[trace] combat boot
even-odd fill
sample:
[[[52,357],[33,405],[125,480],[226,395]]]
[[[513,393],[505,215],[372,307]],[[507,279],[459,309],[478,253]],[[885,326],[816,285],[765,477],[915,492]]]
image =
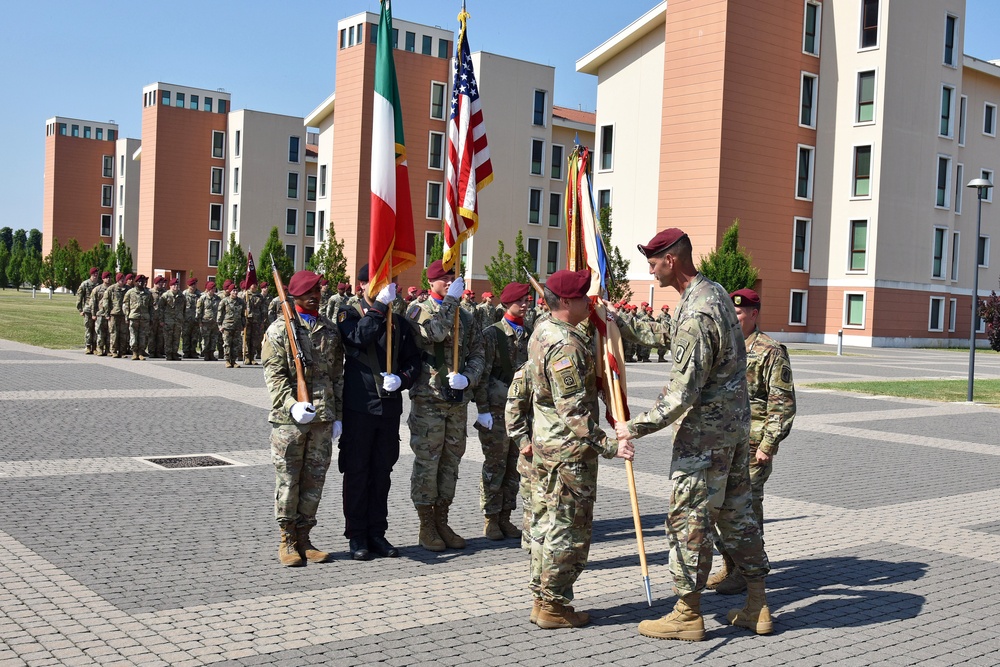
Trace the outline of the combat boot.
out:
[[[726,579],[738,570],[737,569],[734,562],[728,554],[722,552],[723,562],[722,568],[708,578],[706,585],[707,590],[714,590]]]
[[[92,347],[87,345],[85,353],[87,355],[93,355],[94,353],[94,351]]]
[[[506,537],[505,536],[501,528],[497,514],[490,514],[484,516],[484,536],[491,540],[497,541],[502,540]]]
[[[726,579],[719,583],[715,590],[717,594],[726,595],[736,595],[746,590],[746,582],[742,574],[739,570],[734,570]]]
[[[639,634],[649,637],[663,639],[675,639],[689,641],[702,641],[705,637],[703,617],[700,612],[700,600],[701,592],[687,594],[678,599],[673,611],[660,619],[643,621],[638,625]]]
[[[451,501],[439,501],[439,504],[435,506],[435,524],[438,534],[448,548],[457,549],[464,549],[466,546],[466,540],[454,532],[448,524],[448,518]]]
[[[578,628],[587,625],[590,619],[588,612],[577,612],[570,606],[554,602],[548,602],[542,601],[537,614],[535,622],[538,627],[545,629]]]
[[[297,549],[297,536],[295,526],[280,527],[281,528],[281,540],[278,553],[279,561],[283,566],[290,567],[304,566],[305,562]]]
[[[140,355],[134,352],[131,358],[133,360],[140,360]]]
[[[530,615],[529,619],[532,624],[537,624],[538,615],[542,606],[543,602],[540,598],[536,598],[533,602],[533,606]]]
[[[435,523],[434,510],[434,506],[430,505],[417,505],[416,508],[418,515],[420,524],[418,542],[421,547],[433,552],[441,552],[445,550],[446,546],[438,533]]]
[[[322,563],[327,561],[330,555],[329,553],[318,550],[312,544],[309,536],[312,526],[297,526],[297,550],[300,556],[311,563]]]
[[[743,609],[734,609],[729,611],[727,618],[731,624],[753,630],[757,634],[762,635],[771,634],[773,630],[773,625],[769,609],[766,602],[765,591],[765,583],[763,579],[746,581],[747,593],[747,600]]]
[[[522,535],[521,529],[519,528],[510,521],[511,509],[500,511],[499,518],[499,525],[504,537],[521,539]]]

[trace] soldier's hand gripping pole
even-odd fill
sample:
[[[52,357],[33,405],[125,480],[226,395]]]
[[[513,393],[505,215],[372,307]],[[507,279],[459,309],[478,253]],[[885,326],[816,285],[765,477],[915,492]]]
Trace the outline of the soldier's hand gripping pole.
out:
[[[271,259],[273,279],[277,295],[280,300],[281,307],[291,352],[295,363],[297,385],[296,390],[297,401],[301,403],[310,403],[310,393],[305,379],[304,366],[304,356],[298,343],[298,317],[293,313],[281,278],[272,254]]]

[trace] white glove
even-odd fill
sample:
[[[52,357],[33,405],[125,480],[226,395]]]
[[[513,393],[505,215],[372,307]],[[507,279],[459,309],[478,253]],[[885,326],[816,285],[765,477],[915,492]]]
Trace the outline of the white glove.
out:
[[[384,379],[383,382],[383,391],[392,392],[398,390],[401,385],[401,378],[397,375],[385,372],[380,373]]]
[[[385,305],[387,305],[394,301],[396,297],[396,287],[394,283],[389,283],[380,291],[376,297],[376,301]]]
[[[465,290],[465,285],[463,277],[457,277],[450,285],[447,291],[447,296],[451,296],[457,298],[461,298]]]
[[[448,374],[449,385],[452,389],[463,390],[469,386],[469,382],[467,377],[461,374],[452,372]]]
[[[342,431],[342,421],[334,421],[332,429],[332,439],[336,440],[341,437]]]
[[[297,402],[291,407],[290,412],[292,417],[298,424],[308,424],[315,418],[315,407],[312,403],[304,402]]]
[[[491,430],[493,425],[493,419],[491,413],[487,412],[488,413],[479,413],[476,420],[477,424],[488,430]]]

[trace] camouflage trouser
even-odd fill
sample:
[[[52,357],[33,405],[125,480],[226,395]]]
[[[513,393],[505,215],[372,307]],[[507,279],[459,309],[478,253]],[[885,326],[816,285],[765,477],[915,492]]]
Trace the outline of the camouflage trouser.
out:
[[[203,331],[199,322],[193,320],[186,322],[183,326],[183,353],[185,358],[196,358],[198,345],[202,337]]]
[[[149,334],[147,346],[148,357],[160,357],[164,356],[164,338],[163,321],[158,318],[151,321],[149,327]]]
[[[98,316],[95,322],[96,341],[96,345],[99,350],[105,354],[109,353],[110,345],[109,320],[108,316]]]
[[[163,347],[165,356],[169,359],[177,356],[184,325],[179,323],[164,323],[163,330]]]
[[[243,329],[227,329],[222,332],[222,338],[224,349],[224,357],[227,362],[235,363],[241,354],[242,346],[242,341]]]
[[[245,343],[243,346],[243,359],[250,362],[260,356],[263,333],[265,328],[262,322],[250,321],[247,325]]]
[[[750,481],[752,493],[752,506],[753,512],[760,526],[762,536],[764,531],[763,522],[763,504],[764,486],[771,474],[773,466],[773,459],[767,463],[750,465],[749,468]]]
[[[149,322],[141,320],[129,320],[130,346],[134,355],[138,355],[147,356],[146,350],[149,333]]]
[[[92,350],[96,349],[95,322],[90,313],[83,313],[83,317],[85,325],[85,345],[87,349]]]
[[[481,506],[485,515],[496,514],[500,512],[515,509],[519,485],[519,477],[517,469],[519,452],[513,440],[506,437],[506,430],[504,422],[504,411],[502,407],[491,411],[493,420],[492,430],[486,431],[477,424],[476,427],[484,456],[484,460],[480,482]]]
[[[444,401],[416,399],[411,402],[408,426],[411,433],[410,446],[415,455],[411,478],[411,499],[414,505],[432,505],[441,502],[451,502],[454,497],[460,462],[465,452],[466,445],[467,403],[449,403]]]
[[[636,346],[634,343],[627,341],[623,341],[623,349],[624,357],[626,361],[631,361],[635,354],[635,350]]]
[[[127,346],[128,338],[128,330],[127,321],[123,314],[110,315],[110,329],[111,353],[118,355],[124,354]]]
[[[711,462],[707,468],[684,470],[674,460],[671,478],[673,484],[666,526],[670,544],[670,567],[676,593],[681,596],[704,589],[712,566],[713,538],[717,533],[721,549],[730,555],[747,580],[762,579],[769,571],[760,528],[751,508],[752,496],[748,466],[748,443],[744,440],[734,449],[711,450]]]
[[[642,345],[638,345],[637,348],[637,358],[641,361],[648,360],[650,356],[651,350],[650,346]]]
[[[203,322],[201,325],[202,338],[201,345],[204,360],[214,360],[220,333],[217,325],[213,322]],[[185,346],[185,355],[188,348]]]
[[[539,472],[539,486],[534,498],[537,527],[533,530],[531,550],[532,592],[534,596],[548,602],[568,604],[573,600],[573,585],[587,564],[592,534],[593,511],[596,498],[598,462],[596,458],[586,461],[562,462],[544,462]]]
[[[328,422],[314,422],[304,425],[273,424],[270,439],[272,459],[276,473],[275,496],[275,517],[280,525],[317,525],[315,517],[321,498],[327,472],[331,462],[332,450],[332,424]]]
[[[522,535],[521,546],[530,553],[533,533],[537,526],[534,504],[535,493],[539,480],[539,473],[532,461],[532,457],[518,454],[517,468],[520,478],[520,485],[519,492],[521,497],[523,514],[522,523]]]

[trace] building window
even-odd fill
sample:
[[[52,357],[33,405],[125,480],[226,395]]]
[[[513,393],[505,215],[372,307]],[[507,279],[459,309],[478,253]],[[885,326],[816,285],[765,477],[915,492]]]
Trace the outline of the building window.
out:
[[[166,90],[161,90],[161,104],[165,106],[170,106],[170,91]]]
[[[405,50],[409,52],[415,52],[415,33],[408,31],[405,34]]]
[[[957,282],[959,273],[959,248],[960,234],[957,230],[952,233],[951,258],[951,266],[950,279]]]
[[[96,127],[96,132],[95,136],[96,140],[103,140],[103,128],[98,127],[97,129]]]
[[[218,99],[218,113],[223,114],[227,113],[227,100],[223,99]]]
[[[288,235],[297,235],[297,218],[298,210],[293,208],[286,208],[286,229],[285,233]]]
[[[427,196],[426,217],[429,219],[442,219],[441,203],[442,183],[438,182],[428,182],[427,187]]]
[[[443,39],[439,39],[438,44],[438,58],[450,58],[450,44],[449,40]]]
[[[852,328],[864,328],[865,322],[865,309],[866,293],[845,293],[845,301],[844,326]]]
[[[121,155],[119,160],[120,166],[120,176],[124,177],[125,173],[125,155]]]
[[[185,102],[185,94],[177,92],[176,97],[175,107],[179,108],[184,108]]]
[[[805,5],[803,48],[803,52],[812,55],[819,55],[820,34],[821,20],[821,5],[817,2],[807,1]]]
[[[303,258],[304,262],[304,266],[308,266],[310,261],[315,253],[315,246],[304,246],[304,254]]]
[[[541,210],[542,190],[534,188],[530,188],[529,191],[529,212],[528,223],[537,225],[540,224]]]
[[[221,253],[221,240],[209,240],[208,250],[209,248],[208,257],[208,266],[212,267],[216,267],[218,266]]]
[[[874,122],[875,108],[875,70],[860,72],[858,75],[858,89],[856,123],[865,123]]]
[[[433,38],[427,34],[422,37],[422,48],[421,53],[424,55],[432,55],[432,48]]]
[[[941,97],[941,108],[939,130],[939,136],[952,138],[954,129],[954,88],[950,86],[942,86]]]
[[[801,80],[801,94],[800,115],[799,124],[806,127],[815,128],[816,122],[816,108],[818,81],[818,77],[812,74],[803,72]]]
[[[613,149],[614,129],[612,125],[601,126],[600,137],[601,146],[600,151],[600,170],[609,170],[613,168]]]
[[[73,137],[79,137],[80,135],[79,125],[73,124],[71,128],[71,133]]]
[[[945,300],[941,297],[930,297],[930,307],[928,327],[928,331],[935,332],[943,331],[944,315],[944,308]]]
[[[423,266],[426,268],[431,262],[431,253],[434,245],[435,245],[437,238],[442,233],[429,231],[425,233],[425,243],[424,262]]]
[[[285,244],[285,253],[291,262],[294,268],[296,257],[296,244]]]
[[[204,111],[211,112],[213,111],[213,98],[209,97],[205,97],[203,109]]]
[[[553,144],[552,147],[551,172],[551,178],[554,180],[562,180],[564,156],[564,149],[562,145]]]
[[[352,46],[356,43],[355,40],[355,30],[354,26],[350,26],[348,29],[347,42],[348,46]]]
[[[314,175],[307,175],[307,201],[316,201],[317,177]]]
[[[431,81],[431,101],[430,118],[438,120],[445,120],[444,106],[445,94],[445,84]]]
[[[109,214],[102,214],[100,221],[100,235],[106,237],[112,236],[112,216]]]
[[[879,0],[862,0],[861,46],[862,49],[877,47],[879,38]]]
[[[438,170],[443,169],[443,158],[444,134],[439,132],[429,132],[428,163],[429,168]]]
[[[102,176],[105,178],[113,178],[113,173],[114,159],[112,155],[106,155],[102,157]]]
[[[797,218],[794,221],[793,259],[792,270],[798,272],[809,272],[809,267],[811,236],[811,219]]]
[[[225,136],[223,132],[217,131],[213,131],[213,140],[212,157],[218,159],[224,159],[224,142]]]
[[[235,167],[233,171],[233,193],[238,195],[239,191],[239,167]]]
[[[299,150],[300,138],[297,136],[290,136],[288,144],[288,162],[293,163],[299,163]]]
[[[993,182],[993,170],[982,169],[980,177],[988,181],[992,184]],[[993,188],[985,188],[984,195],[982,201],[985,203],[992,203],[992,196]]]
[[[527,240],[527,251],[529,255],[531,264],[531,272],[536,274],[539,273],[540,247],[540,240],[537,238],[529,238]]]
[[[950,208],[950,189],[951,167],[951,158],[946,156],[939,155],[938,158],[935,206],[939,208]]]
[[[947,250],[946,246],[947,230],[946,228],[935,227],[933,231],[932,264],[932,278],[941,279],[945,279],[945,258]]]
[[[559,241],[554,241],[550,240],[547,244],[547,253],[546,274],[550,275],[559,270],[560,249],[560,245]]]
[[[392,28],[392,49],[398,49],[398,40],[399,30],[396,28]]]
[[[872,146],[855,146],[854,165],[853,188],[853,197],[870,197],[871,162]]]
[[[241,143],[241,131],[236,129],[235,134],[235,141],[234,145],[235,157],[240,157]]]
[[[867,220],[852,220],[850,223],[850,246],[848,272],[865,272],[867,269],[866,261],[867,255],[866,251],[867,247],[867,228],[868,224]]]
[[[610,209],[612,200],[611,195],[611,190],[607,189],[598,190],[597,204],[598,208],[597,212],[598,216],[606,207]]]
[[[796,199],[811,200],[813,195],[813,176],[814,154],[815,148],[808,146],[798,145],[798,152],[797,180],[796,193]]]
[[[540,90],[535,90],[533,100],[533,108],[532,125],[545,127],[546,111],[546,101],[547,95],[546,91]]]
[[[984,103],[984,115],[983,134],[995,137],[996,135],[996,105],[989,103]]]
[[[123,207],[124,203],[124,184],[120,184],[119,187],[119,208]]]
[[[561,193],[555,192],[551,192],[550,195],[549,218],[549,227],[557,228],[561,226],[562,210],[562,197]]]
[[[287,178],[287,198],[294,199],[298,199],[298,173],[294,172],[289,172]]]
[[[315,237],[315,221],[316,217],[314,211],[306,211],[305,224],[305,237]]]
[[[211,194],[219,195],[223,195],[223,182],[224,178],[223,173],[223,169],[219,167],[211,167]]]
[[[977,263],[980,268],[988,268],[989,264],[990,244],[990,237],[988,236],[980,235],[977,250]]]
[[[101,207],[112,207],[113,189],[111,185],[102,185],[101,196]]]
[[[238,204],[233,204],[232,208],[231,227],[232,230],[236,230],[238,227]]]
[[[956,168],[955,199],[955,204],[954,209],[956,215],[961,215],[963,202],[964,189],[964,165],[958,164]]]
[[[957,311],[957,299],[951,298],[949,301],[949,326],[948,328],[949,332],[954,332],[956,327]]]
[[[199,95],[191,95],[189,108],[193,110],[198,110],[199,102]]]
[[[530,174],[541,176],[543,172],[544,144],[544,140],[532,139],[531,150]]]
[[[803,290],[790,290],[789,325],[806,325],[807,303],[808,292]]]
[[[954,67],[956,65],[955,48],[956,44],[957,18],[950,14],[946,16],[944,42],[944,49],[943,64]]]
[[[92,138],[91,127],[89,126],[84,126],[84,138],[86,139],[90,139]]]
[[[318,234],[317,239],[322,243],[325,239],[325,211],[318,211],[318,223],[317,228]],[[376,33],[373,31],[369,31],[373,34]]]
[[[326,198],[327,165],[320,165],[319,170],[319,198]]]
[[[960,96],[959,111],[959,136],[958,141],[960,146],[964,146],[966,141],[967,111],[967,106],[968,99],[966,95]]]
[[[209,227],[210,231],[218,232],[222,230],[222,204],[210,204],[210,222]]]
[[[67,134],[67,124],[65,123],[59,123],[58,126],[58,133],[62,136],[66,136]]]

